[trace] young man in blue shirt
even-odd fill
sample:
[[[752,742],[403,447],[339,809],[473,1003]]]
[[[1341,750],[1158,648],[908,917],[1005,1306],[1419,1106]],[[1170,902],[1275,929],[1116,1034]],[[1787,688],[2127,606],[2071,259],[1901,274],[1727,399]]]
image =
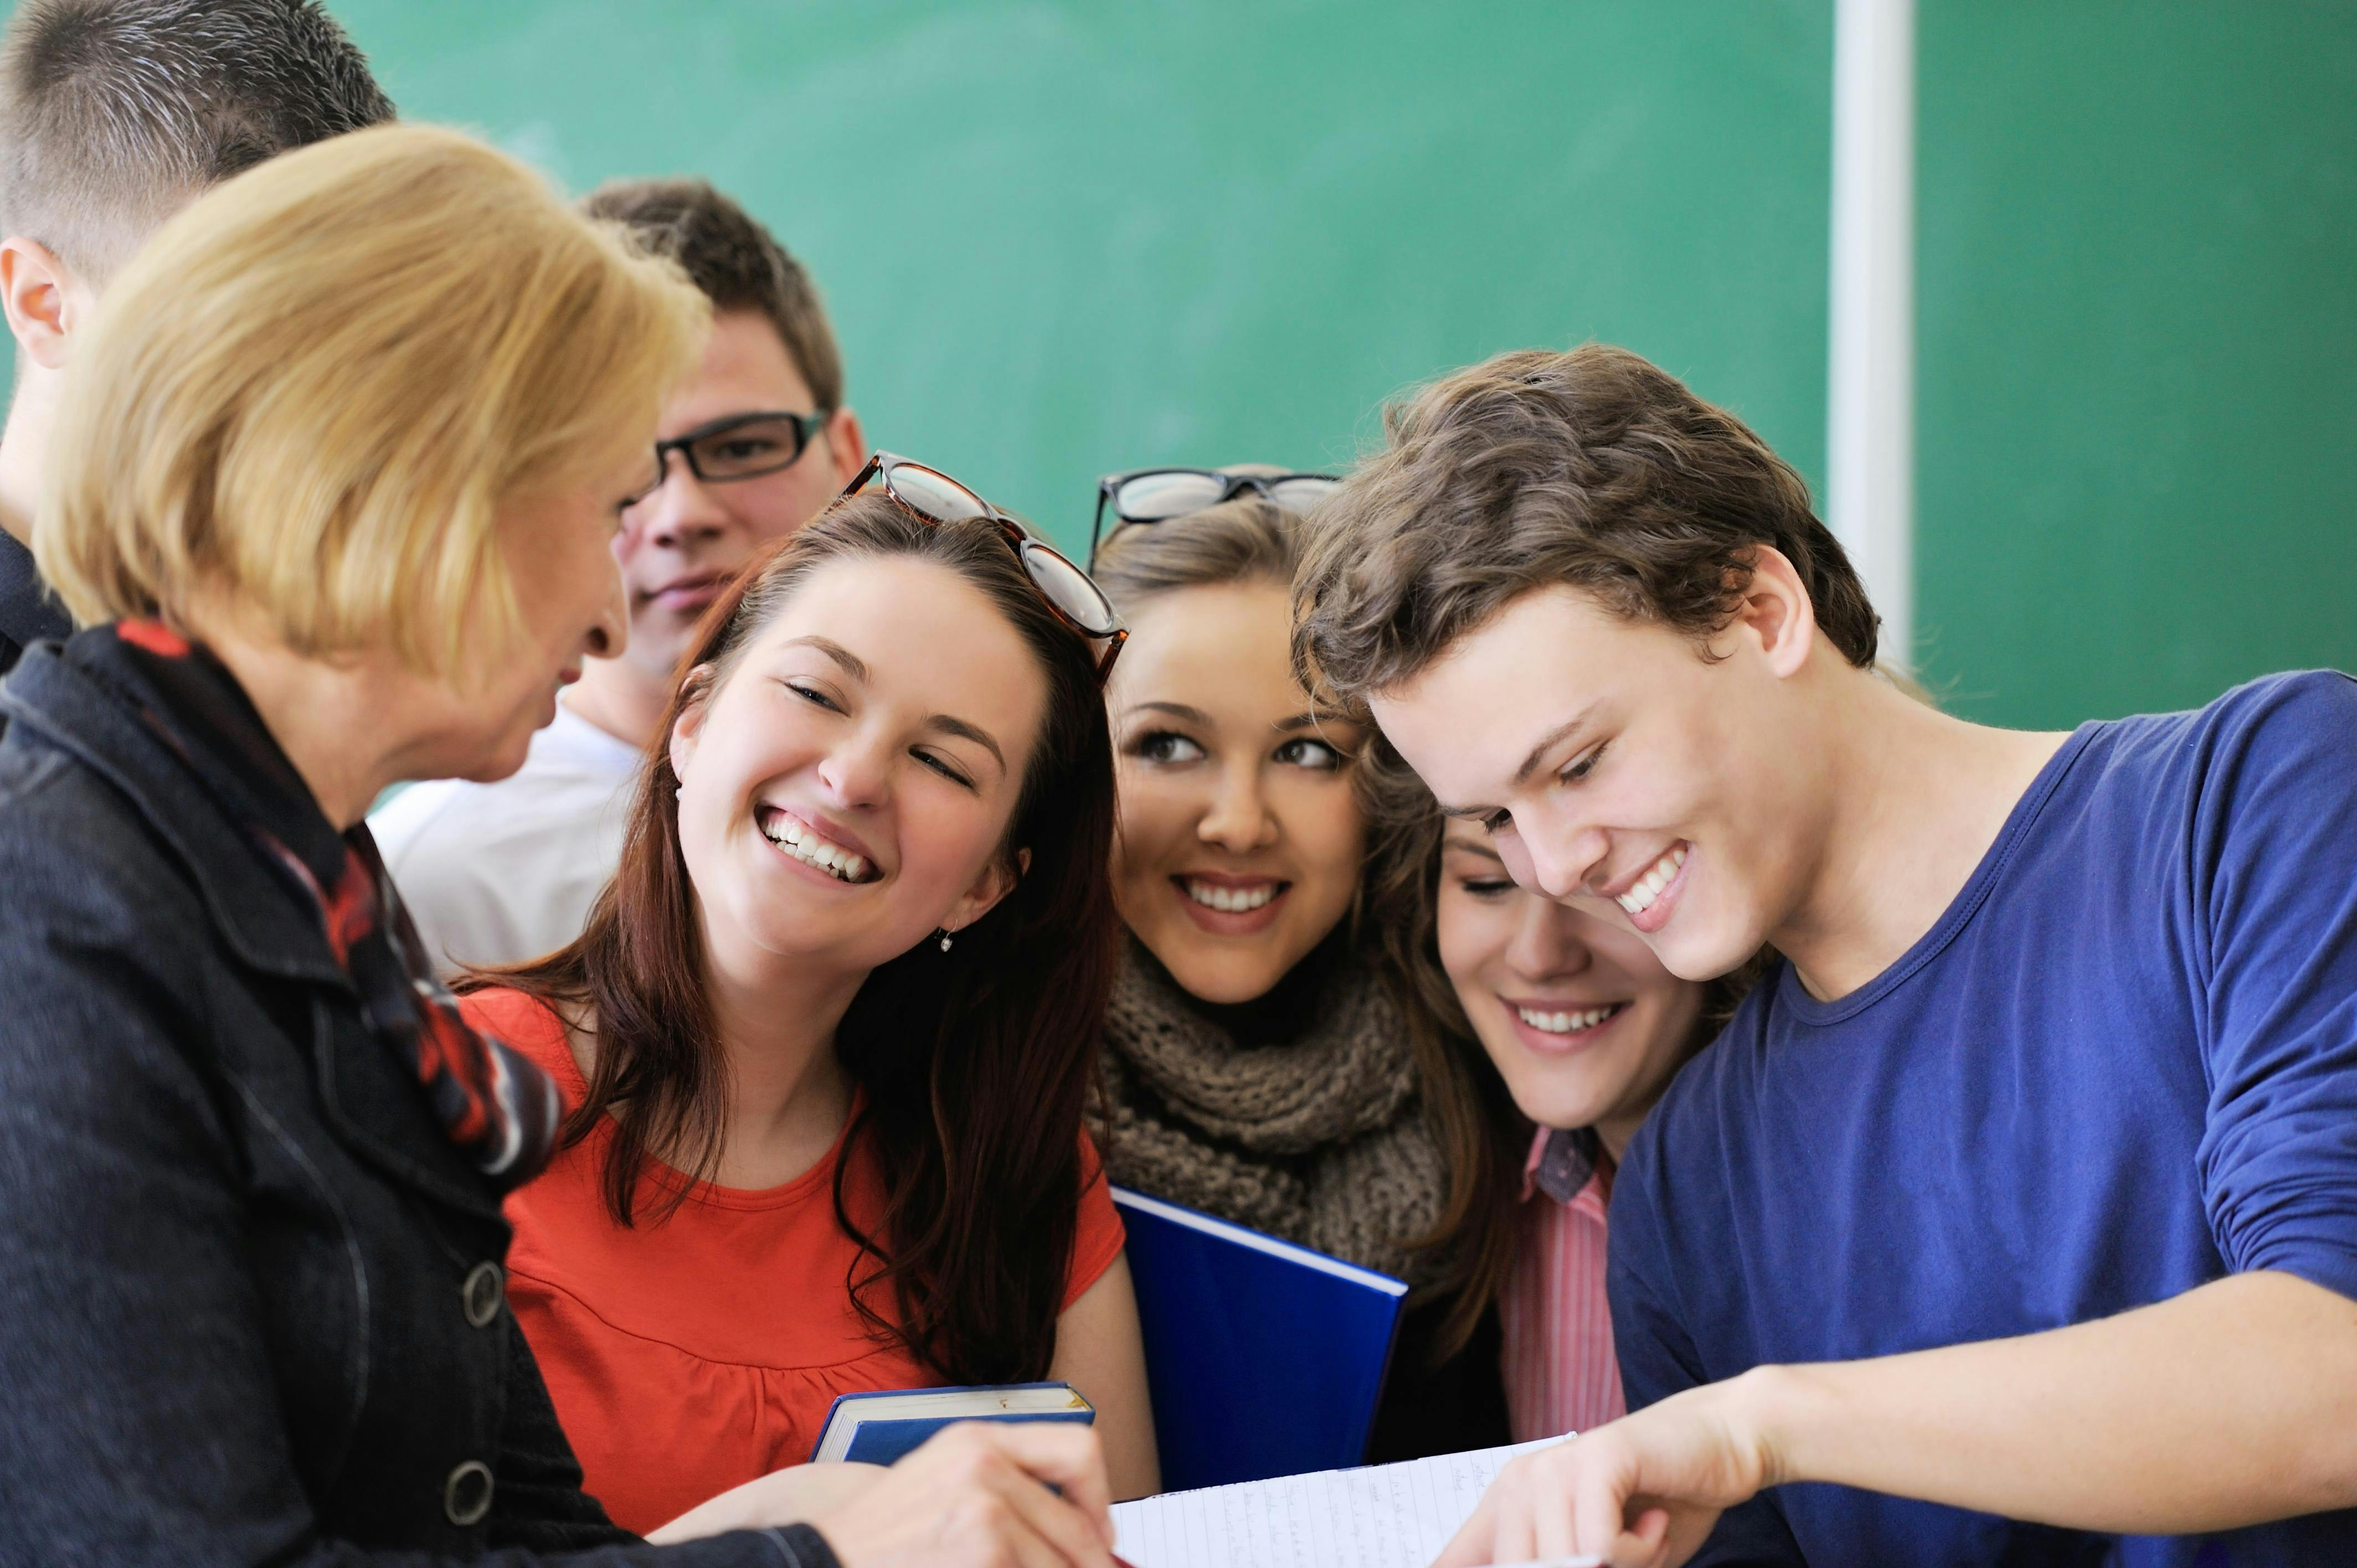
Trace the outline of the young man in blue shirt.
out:
[[[1484,821],[1515,880],[1633,927],[1677,975],[1708,979],[1770,943],[1783,958],[1632,1144],[1614,1193],[1610,1294],[1631,1416],[1512,1466],[1440,1562],[1448,1568],[1588,1552],[1618,1563],[2258,1565],[2356,1561],[2357,1486],[2357,682],[2323,672],[2255,682],[2200,711],[2029,735],[1964,724],[1913,699],[1875,671],[1876,618],[1797,476],[1738,422],[1632,354],[1597,348],[1508,355],[1440,381],[1392,415],[1389,444],[1333,497],[1296,588],[1298,654],[1340,698],[1360,700],[1451,811]]]

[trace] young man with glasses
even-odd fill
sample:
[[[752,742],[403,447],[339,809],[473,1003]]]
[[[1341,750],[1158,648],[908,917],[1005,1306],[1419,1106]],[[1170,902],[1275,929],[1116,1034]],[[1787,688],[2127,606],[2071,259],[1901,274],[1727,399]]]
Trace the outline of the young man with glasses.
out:
[[[759,547],[804,525],[830,502],[866,455],[857,416],[843,403],[844,374],[834,333],[805,269],[737,203],[699,179],[613,181],[585,199],[585,211],[629,226],[649,248],[675,261],[714,303],[715,327],[702,363],[665,405],[659,431],[660,481],[625,514],[616,546],[630,606],[630,644],[619,658],[591,661],[515,776],[490,785],[443,780],[404,790],[371,819],[382,853],[426,942],[446,967],[521,961],[570,942],[617,862],[630,782],[672,693],[676,664],[705,607]]]

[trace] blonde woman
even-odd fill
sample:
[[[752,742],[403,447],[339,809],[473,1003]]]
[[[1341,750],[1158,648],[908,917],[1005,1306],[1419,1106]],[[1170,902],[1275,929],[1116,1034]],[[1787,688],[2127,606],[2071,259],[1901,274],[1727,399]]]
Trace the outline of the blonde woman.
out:
[[[529,1060],[468,1024],[436,983],[361,820],[374,793],[395,778],[506,774],[585,657],[619,652],[626,619],[609,541],[619,510],[651,483],[657,403],[699,351],[707,310],[684,282],[574,215],[522,166],[454,133],[385,127],[287,155],[219,188],[170,222],[113,285],[68,392],[35,553],[84,631],[25,659],[0,700],[0,1560],[110,1563],[542,1561],[594,1547],[600,1563],[795,1564],[920,1563],[953,1540],[975,1559],[1105,1563],[1103,1468],[1086,1434],[952,1438],[807,1524],[778,1529],[795,1501],[761,1481],[699,1520],[753,1527],[666,1549],[639,1545],[589,1498],[503,1295],[501,1199],[549,1151],[558,1097]]]

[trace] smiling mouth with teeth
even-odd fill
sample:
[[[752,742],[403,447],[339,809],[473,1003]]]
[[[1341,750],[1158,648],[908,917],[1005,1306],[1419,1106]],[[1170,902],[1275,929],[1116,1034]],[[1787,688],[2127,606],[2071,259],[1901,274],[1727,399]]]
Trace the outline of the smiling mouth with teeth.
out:
[[[1627,891],[1616,897],[1616,902],[1631,916],[1641,914],[1652,906],[1685,862],[1689,850],[1681,843],[1661,856],[1640,880]]]
[[[858,884],[876,879],[874,869],[864,856],[826,841],[813,827],[785,811],[773,811],[760,825],[764,836],[785,854],[814,867],[846,884]]]
[[[1182,877],[1179,884],[1183,892],[1195,902],[1214,910],[1232,913],[1246,913],[1265,908],[1290,886],[1283,882],[1271,882],[1249,887],[1230,887]]]
[[[1513,1009],[1521,1021],[1532,1028],[1549,1035],[1568,1035],[1584,1032],[1599,1026],[1625,1010],[1631,1004],[1621,1002],[1592,1007],[1560,1011],[1542,1011],[1517,1004]]]

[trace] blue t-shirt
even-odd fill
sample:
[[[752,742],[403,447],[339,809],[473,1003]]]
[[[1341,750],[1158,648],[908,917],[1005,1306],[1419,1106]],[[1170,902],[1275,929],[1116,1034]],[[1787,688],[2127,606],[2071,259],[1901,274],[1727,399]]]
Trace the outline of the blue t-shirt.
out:
[[[2254,682],[2198,712],[2088,725],[2072,735],[2025,794],[1979,866],[1932,929],[1872,983],[1834,1002],[1815,1001],[1781,964],[1680,1079],[1632,1144],[1614,1192],[1609,1277],[1614,1327],[1630,1408],[1763,1364],[1857,1359],[2051,1329],[2161,1301],[2233,1272],[2277,1269],[2357,1298],[2357,681],[2317,671]],[[2157,1568],[2357,1563],[2357,1511],[2322,1515],[2208,1539],[2094,1538],[1830,1485],[1785,1486],[1727,1515],[1696,1563]]]

